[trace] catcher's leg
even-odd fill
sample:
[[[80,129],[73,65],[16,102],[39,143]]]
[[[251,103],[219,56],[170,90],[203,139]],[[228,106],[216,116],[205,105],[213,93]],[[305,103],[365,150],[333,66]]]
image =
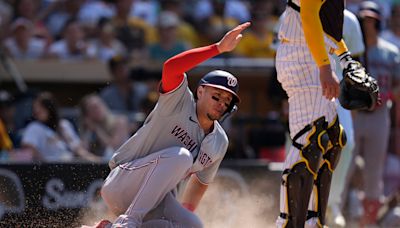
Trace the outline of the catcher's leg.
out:
[[[315,183],[316,191],[314,195],[316,204],[314,206],[313,210],[308,211],[307,218],[308,219],[315,217],[319,218],[318,219],[318,226],[322,228],[325,223],[325,217],[328,200],[329,196],[330,188],[331,181],[333,172],[339,162],[340,154],[347,141],[345,132],[339,122],[338,115],[332,122],[328,127],[327,132],[329,136],[329,142],[328,147],[326,151],[323,155],[323,160],[321,165],[318,171],[318,175]]]
[[[303,227],[306,220],[307,210],[309,200],[313,186],[314,179],[316,178],[318,169],[322,156],[329,141],[329,138],[326,132],[327,122],[325,121],[325,117],[320,117],[312,123],[308,125],[295,136],[293,140],[293,146],[299,149],[299,158],[291,167],[284,170],[282,177],[283,198],[285,205],[283,211],[281,206],[281,213],[276,226],[285,228],[296,227]],[[306,137],[306,142],[304,146],[295,141],[309,130],[309,133]]]

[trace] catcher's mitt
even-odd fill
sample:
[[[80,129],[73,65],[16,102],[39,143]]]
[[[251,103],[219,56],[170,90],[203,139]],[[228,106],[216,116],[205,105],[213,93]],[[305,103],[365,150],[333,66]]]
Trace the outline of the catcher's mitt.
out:
[[[341,63],[343,70],[343,78],[340,83],[340,92],[339,101],[343,108],[351,110],[374,110],[376,105],[380,103],[379,94],[379,88],[376,80],[367,73],[366,70],[359,62],[352,59],[348,52],[345,56],[341,57]]]

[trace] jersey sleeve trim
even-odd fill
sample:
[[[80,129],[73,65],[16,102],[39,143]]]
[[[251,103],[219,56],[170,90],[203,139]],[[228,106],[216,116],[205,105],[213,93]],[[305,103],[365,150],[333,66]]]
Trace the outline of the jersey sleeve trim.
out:
[[[195,175],[194,175],[199,182],[204,185],[208,185],[211,183],[206,183],[200,179],[200,177],[198,175],[199,172],[196,172]]]
[[[160,96],[171,94],[178,90],[179,89],[184,85],[186,80],[187,80],[187,76],[186,73],[184,73],[181,81],[179,85],[175,88],[169,91],[165,92],[163,92],[161,88],[160,88]],[[163,85],[161,84],[160,84],[160,87]]]
[[[216,44],[197,48],[186,51],[172,57],[165,62],[163,67],[161,83],[161,92],[165,93],[175,89],[180,85],[184,77],[184,73],[193,68],[204,61],[217,55],[220,53],[218,49]]]
[[[346,44],[344,40],[342,39],[341,41],[337,43],[337,47],[339,47],[335,50],[335,54],[338,56],[339,56],[344,53],[348,51],[347,45]]]

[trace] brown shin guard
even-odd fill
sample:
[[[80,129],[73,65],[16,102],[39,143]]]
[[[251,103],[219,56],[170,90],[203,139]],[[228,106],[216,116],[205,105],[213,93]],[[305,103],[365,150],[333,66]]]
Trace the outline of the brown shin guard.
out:
[[[305,163],[299,163],[293,167],[288,175],[286,180],[287,196],[288,211],[288,215],[281,214],[281,217],[285,218],[288,222],[286,223],[285,228],[290,228],[303,227],[306,220],[308,203],[312,191],[313,185],[313,176],[307,169]]]
[[[287,221],[284,227],[291,228],[304,227],[305,222],[307,217],[307,213],[310,196],[314,185],[314,181],[317,176],[317,172],[324,152],[327,147],[329,139],[326,130],[327,124],[324,117],[321,117],[313,122],[312,124],[308,125],[293,138],[293,145],[299,149],[299,152],[302,159],[293,165],[290,169],[286,169],[283,174],[282,183],[286,188],[286,194],[288,213],[281,213],[281,217]],[[297,140],[303,133],[310,131],[306,138],[306,142],[303,146],[295,141]]]
[[[327,130],[329,137],[330,142],[328,146],[327,152],[323,156],[323,162],[321,166],[318,171],[318,175],[315,183],[317,190],[317,206],[316,211],[309,211],[307,218],[318,217],[319,223],[321,227],[325,224],[325,217],[328,201],[331,183],[333,172],[337,165],[338,164],[341,152],[346,143],[346,136],[342,126],[339,123],[337,115],[334,121],[330,125]]]

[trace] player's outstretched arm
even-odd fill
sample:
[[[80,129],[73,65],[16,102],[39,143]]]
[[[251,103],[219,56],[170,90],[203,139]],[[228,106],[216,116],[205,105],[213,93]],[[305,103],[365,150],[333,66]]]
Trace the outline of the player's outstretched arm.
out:
[[[242,31],[249,27],[251,23],[250,22],[246,22],[237,26],[225,34],[223,38],[217,43],[217,47],[220,53],[232,51],[235,48],[242,38]]]
[[[250,26],[250,22],[246,22],[238,26],[227,32],[223,38],[218,42],[214,44],[208,46],[191,49],[172,57],[165,62],[163,67],[162,80],[162,88],[163,92],[168,92],[173,90],[178,87],[181,83],[183,79],[183,74],[206,60],[215,56],[221,53],[233,50],[239,42],[242,36],[241,32],[249,26]]]

